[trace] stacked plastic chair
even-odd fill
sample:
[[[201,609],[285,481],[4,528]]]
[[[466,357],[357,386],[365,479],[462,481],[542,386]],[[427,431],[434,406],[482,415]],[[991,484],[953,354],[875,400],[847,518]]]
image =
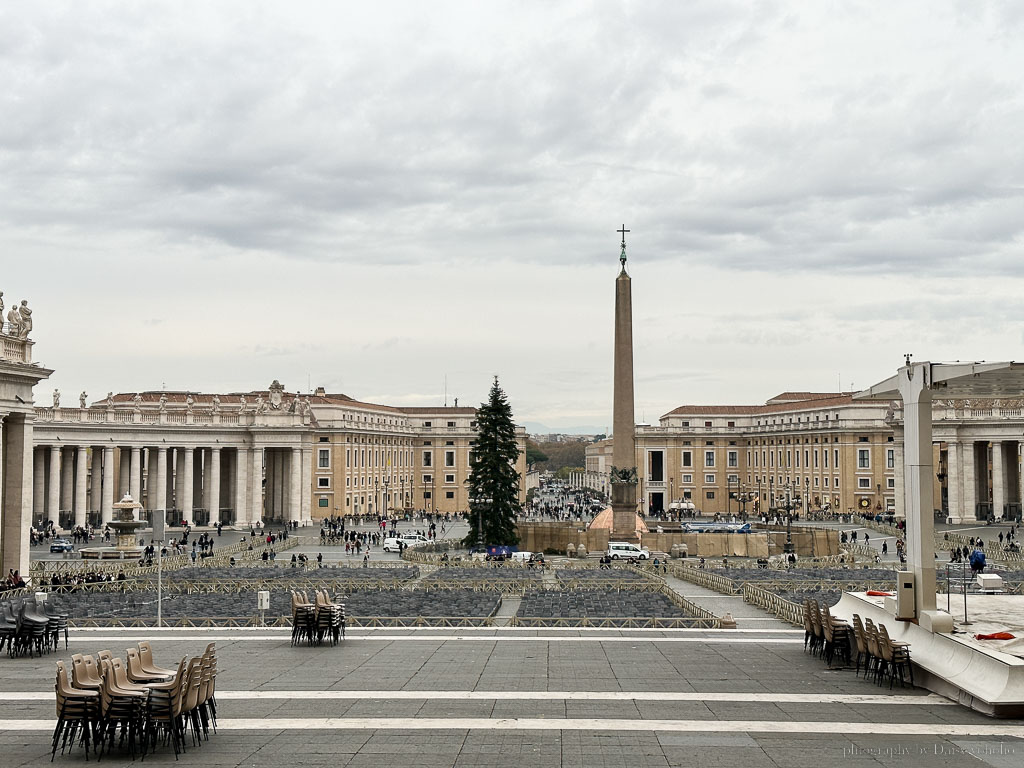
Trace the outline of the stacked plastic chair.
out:
[[[340,639],[344,637],[345,623],[344,604],[332,602],[327,592],[316,590],[316,626],[315,641],[317,645],[321,644],[325,638],[329,638],[332,645],[337,645]]]
[[[62,756],[66,748],[74,745],[79,735],[85,747],[86,759],[88,759],[90,740],[100,719],[100,697],[97,690],[75,687],[69,680],[64,663],[59,661],[57,665],[56,681],[55,685],[57,722],[52,738],[51,763],[60,744]]]

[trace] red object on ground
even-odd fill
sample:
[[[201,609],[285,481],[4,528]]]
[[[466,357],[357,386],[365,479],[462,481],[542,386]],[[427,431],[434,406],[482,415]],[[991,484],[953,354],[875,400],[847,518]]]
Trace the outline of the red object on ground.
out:
[[[1008,632],[996,632],[998,633],[984,634],[976,634],[974,639],[981,640],[1006,640],[1015,639],[1015,635]]]
[[[872,596],[883,596],[890,597],[894,596],[894,593],[887,592],[883,591],[872,590],[868,590],[865,595]]]

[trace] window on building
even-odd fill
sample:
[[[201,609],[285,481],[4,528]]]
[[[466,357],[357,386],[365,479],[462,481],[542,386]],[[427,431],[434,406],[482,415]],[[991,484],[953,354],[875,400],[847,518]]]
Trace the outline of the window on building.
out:
[[[714,500],[715,498],[715,491],[710,490],[706,492],[706,499],[710,500]]]
[[[830,487],[829,486],[829,478],[824,476],[823,481],[823,486],[826,488]]]
[[[454,421],[448,421],[447,423],[447,427],[452,428],[456,426],[456,422]]]
[[[330,488],[330,477],[317,477],[317,484],[318,488]]]
[[[431,491],[424,491],[424,499],[431,499],[432,495]]]
[[[425,446],[430,446],[432,445],[432,441],[426,440],[421,443]]]
[[[424,427],[428,428],[432,427],[432,422],[430,421],[424,421],[423,424]]]
[[[887,488],[890,489],[894,489],[895,487],[895,479],[891,477],[887,478]]]
[[[445,451],[445,467],[455,467],[455,451]]]
[[[738,452],[730,450],[727,454],[727,463],[728,467],[733,468],[738,467]]]
[[[446,491],[445,494],[445,498],[448,499],[454,499],[455,495],[455,491]]]
[[[705,484],[711,485],[715,485],[715,474],[705,474]]]
[[[325,508],[329,506],[329,499],[322,497],[318,497],[318,507]]]
[[[693,482],[692,478],[692,474],[686,474],[682,475],[682,482],[685,483],[691,483]]]
[[[894,449],[887,449],[886,454],[886,465],[887,469],[894,469],[895,461],[895,453]]]
[[[318,449],[318,468],[330,468],[330,449]]]
[[[683,450],[682,453],[682,467],[692,467],[692,452]]]
[[[839,456],[839,450],[840,449],[836,448],[833,455],[834,459],[834,468],[838,470],[840,465]]]
[[[422,476],[423,478],[423,483],[426,484],[431,484],[432,482],[432,475],[426,474]]]
[[[648,472],[649,480],[655,482],[664,482],[664,452],[659,450],[648,452]]]
[[[715,467],[715,452],[712,450],[706,450],[705,453],[705,467]]]
[[[432,451],[423,451],[423,459],[422,463],[424,467],[432,467]]]
[[[871,489],[871,478],[867,477],[859,477],[858,480],[858,488],[863,489]]]
[[[857,454],[857,465],[858,469],[870,469],[870,449],[858,449]]]
[[[682,421],[681,425],[684,427],[688,427],[690,426],[690,422],[688,421]]]
[[[734,428],[735,426],[735,421],[729,421],[728,420],[727,425],[729,428]]]
[[[713,422],[711,421],[705,421],[704,424],[705,428],[710,428],[713,426]]]
[[[319,437],[318,440],[321,443],[326,443],[330,442],[329,437]]]
[[[445,445],[448,446],[454,446],[456,442],[452,441],[446,441]]]
[[[445,474],[445,483],[447,484],[451,484],[455,483],[455,475],[453,474]]]

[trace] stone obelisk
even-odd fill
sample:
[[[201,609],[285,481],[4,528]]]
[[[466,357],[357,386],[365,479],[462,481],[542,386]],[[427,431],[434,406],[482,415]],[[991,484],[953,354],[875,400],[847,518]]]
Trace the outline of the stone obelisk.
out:
[[[637,485],[634,405],[631,287],[630,277],[626,271],[626,253],[625,234],[629,231],[623,226],[620,259],[621,269],[615,284],[614,386],[613,397],[613,455],[612,496],[613,522],[611,536],[613,540],[636,541],[636,493]]]

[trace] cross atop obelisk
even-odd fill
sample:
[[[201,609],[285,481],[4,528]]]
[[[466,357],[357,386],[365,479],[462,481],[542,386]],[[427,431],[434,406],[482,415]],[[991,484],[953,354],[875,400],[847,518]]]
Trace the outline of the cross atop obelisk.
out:
[[[616,231],[622,234],[622,238],[621,243],[620,262],[623,272],[625,269],[626,259],[626,251],[625,234],[630,232],[630,230],[625,228],[624,223],[622,228]]]
[[[622,234],[620,258],[621,270],[616,280],[615,293],[613,424],[613,458],[612,493],[613,523],[611,535],[614,540],[636,540],[636,494],[637,484],[635,434],[631,298],[631,281],[626,269],[625,234],[630,231],[623,226],[618,232]]]

